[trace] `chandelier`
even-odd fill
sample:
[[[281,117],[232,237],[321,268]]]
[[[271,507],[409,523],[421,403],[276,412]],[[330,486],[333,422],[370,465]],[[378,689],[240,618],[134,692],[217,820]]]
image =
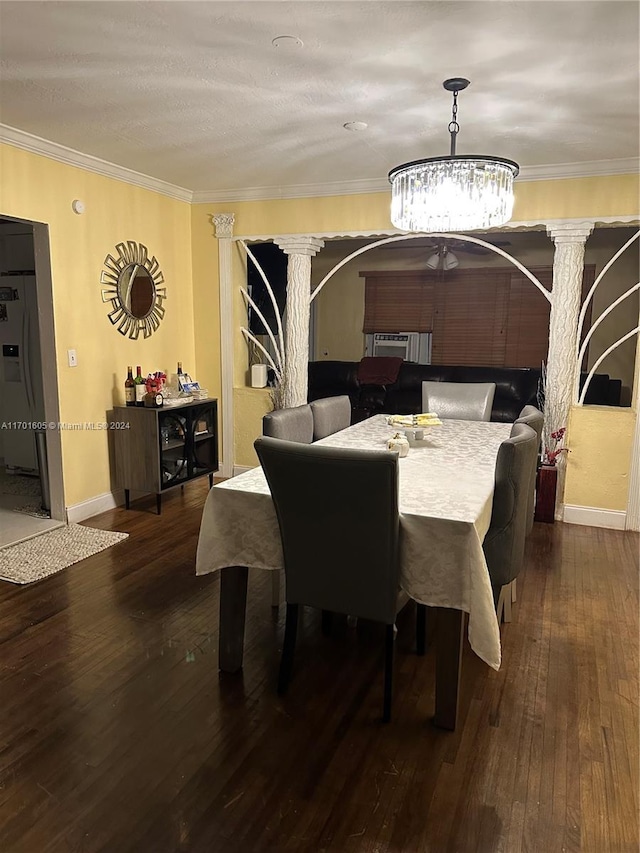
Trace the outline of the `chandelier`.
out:
[[[404,231],[433,232],[469,231],[502,225],[511,218],[513,207],[513,181],[519,171],[519,165],[511,160],[483,155],[456,155],[456,138],[460,128],[457,119],[457,95],[470,84],[465,78],[452,78],[444,81],[444,89],[453,93],[452,119],[448,127],[451,138],[450,155],[414,161],[400,165],[391,170],[388,177],[392,187],[391,220],[395,227]]]

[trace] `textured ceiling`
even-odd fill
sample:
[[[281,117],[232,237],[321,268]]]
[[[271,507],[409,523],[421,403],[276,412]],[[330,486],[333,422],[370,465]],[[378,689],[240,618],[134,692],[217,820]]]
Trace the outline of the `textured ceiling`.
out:
[[[2,2],[0,6],[0,120],[6,125],[190,190],[217,191],[273,187],[275,195],[297,185],[385,179],[390,168],[408,160],[447,153],[451,101],[440,84],[448,76],[467,76],[473,83],[460,97],[459,153],[490,153],[514,159],[526,167],[638,157],[639,46],[639,4],[635,2],[499,2],[304,2]],[[298,36],[305,44],[301,49],[274,48],[271,40],[282,33]],[[345,121],[367,121],[369,129],[358,134],[342,128]]]

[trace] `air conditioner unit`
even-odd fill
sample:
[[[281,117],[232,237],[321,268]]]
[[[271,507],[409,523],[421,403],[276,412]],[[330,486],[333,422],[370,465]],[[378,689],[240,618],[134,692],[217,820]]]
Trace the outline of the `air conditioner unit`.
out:
[[[366,335],[366,354],[370,356],[388,356],[401,357],[406,361],[426,364],[430,363],[431,349],[431,334],[415,332],[375,333]]]

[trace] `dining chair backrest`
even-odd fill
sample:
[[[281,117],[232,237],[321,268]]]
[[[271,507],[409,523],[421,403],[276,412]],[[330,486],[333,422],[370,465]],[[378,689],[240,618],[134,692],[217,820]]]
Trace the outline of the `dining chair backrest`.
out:
[[[392,624],[395,620],[399,578],[398,545],[399,525],[398,502],[398,454],[386,451],[371,451],[300,444],[259,437],[254,445],[270,489],[279,523],[284,559],[287,603],[307,605],[330,611]]]
[[[496,386],[495,383],[474,383],[440,382],[424,381],[422,385],[422,412],[435,412],[442,419],[452,419],[486,421],[490,421]]]
[[[510,438],[500,444],[496,463],[495,486],[490,526],[483,543],[483,547],[496,602],[502,587],[516,578],[523,564],[531,465],[535,464],[537,441],[535,431],[525,424],[516,424],[512,428]]]
[[[351,405],[350,398],[346,395],[317,399],[310,403],[313,416],[313,440],[317,441],[349,427],[351,423]]]
[[[517,424],[523,423],[529,426],[536,432],[537,440],[536,456],[531,469],[531,478],[529,488],[529,499],[527,509],[527,527],[526,531],[527,535],[532,532],[534,520],[536,479],[537,469],[537,464],[540,454],[544,421],[544,416],[542,412],[534,406],[526,405],[522,410],[515,422]]]
[[[313,415],[310,405],[306,404],[302,406],[275,410],[263,416],[263,435],[274,438],[306,444],[311,444],[313,440]]]

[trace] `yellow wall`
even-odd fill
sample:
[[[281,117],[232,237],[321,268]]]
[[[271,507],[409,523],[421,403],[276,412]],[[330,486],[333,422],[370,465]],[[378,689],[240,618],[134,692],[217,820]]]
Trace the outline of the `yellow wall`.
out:
[[[258,462],[253,446],[253,442],[262,432],[262,417],[274,408],[268,389],[242,388],[236,387],[234,391],[235,424],[234,435],[235,464],[238,466],[255,467]]]
[[[567,457],[567,466],[564,497],[565,504],[621,511],[626,511],[629,486],[629,472],[636,415],[634,410],[596,406],[572,407],[569,420],[566,445],[571,450]]]
[[[105,422],[105,412],[122,401],[127,364],[140,364],[145,373],[158,369],[175,370],[179,359],[186,370],[196,371],[191,253],[191,221],[189,204],[5,145],[0,147],[0,214],[49,224],[61,421],[66,422]],[[143,243],[159,261],[167,287],[166,313],[158,331],[147,340],[132,341],[120,334],[106,317],[110,306],[102,302],[100,280],[104,258],[124,239]],[[71,506],[111,490],[106,432],[82,430],[62,432],[65,505]],[[67,367],[66,349],[77,349],[78,367]],[[87,208],[83,216],[72,213],[71,202],[80,198]]]

